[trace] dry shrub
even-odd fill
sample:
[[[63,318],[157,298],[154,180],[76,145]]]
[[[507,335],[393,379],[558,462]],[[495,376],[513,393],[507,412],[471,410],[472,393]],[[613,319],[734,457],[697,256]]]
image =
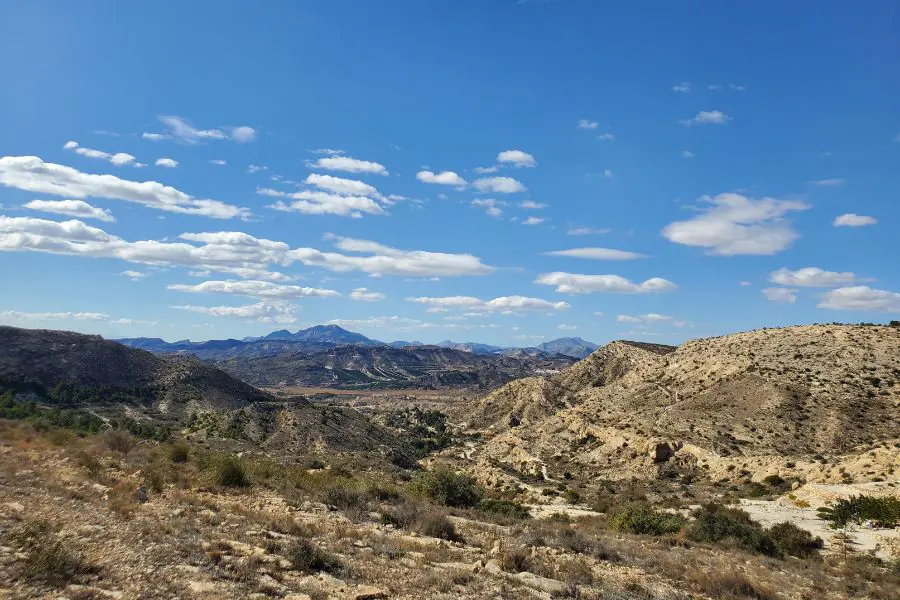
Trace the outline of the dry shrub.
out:
[[[720,570],[694,570],[688,576],[690,582],[698,586],[702,592],[714,598],[725,600],[776,600],[777,596],[774,592],[758,583],[754,583],[745,575],[735,570],[724,571]]]
[[[124,518],[129,518],[139,505],[136,495],[136,487],[131,481],[123,480],[116,484],[108,493],[108,505],[111,511]]]
[[[287,557],[295,570],[306,573],[313,573],[322,572],[333,573],[340,572],[343,568],[341,561],[334,555],[318,547],[311,540],[300,538],[288,548]]]
[[[500,554],[498,562],[501,569],[506,572],[511,573],[517,573],[529,571],[532,566],[531,556],[528,551],[517,547],[508,549]]]
[[[104,433],[103,438],[105,444],[111,451],[118,452],[126,456],[134,447],[136,442],[134,437],[126,431],[118,429],[110,429]]]

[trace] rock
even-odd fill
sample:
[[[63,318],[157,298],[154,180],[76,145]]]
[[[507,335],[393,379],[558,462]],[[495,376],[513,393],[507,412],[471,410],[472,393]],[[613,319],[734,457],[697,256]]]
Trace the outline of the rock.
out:
[[[651,443],[650,448],[650,455],[655,463],[659,463],[666,462],[675,455],[675,449],[666,442],[660,442],[658,443]]]
[[[353,594],[352,598],[355,600],[381,600],[389,597],[387,592],[372,586],[360,586]]]
[[[25,507],[21,503],[17,502],[8,502],[5,506],[15,512],[20,513],[24,511]]]
[[[216,586],[214,583],[202,581],[193,581],[189,582],[188,586],[191,592],[196,593],[208,593],[216,591]]]
[[[513,576],[529,587],[551,594],[557,594],[563,591],[566,587],[564,583],[556,580],[538,576],[528,572],[520,572]]]
[[[310,596],[306,594],[300,593],[293,593],[295,594],[290,594],[284,597],[283,600],[312,600]]]

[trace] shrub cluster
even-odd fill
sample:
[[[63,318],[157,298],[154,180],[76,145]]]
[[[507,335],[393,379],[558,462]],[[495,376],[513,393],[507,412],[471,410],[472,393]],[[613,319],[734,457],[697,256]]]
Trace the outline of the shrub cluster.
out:
[[[457,473],[449,469],[440,468],[419,475],[412,483],[411,489],[415,492],[438,504],[460,508],[468,508],[476,506],[480,501],[485,493],[472,476]]]
[[[686,523],[686,519],[680,515],[660,512],[648,504],[641,502],[633,502],[623,506],[614,513],[610,520],[610,525],[615,529],[636,534],[660,536],[679,532]]]
[[[819,509],[819,517],[829,522],[833,528],[842,528],[849,524],[861,524],[866,521],[872,521],[876,527],[891,528],[900,525],[900,497],[875,497],[862,495],[840,500],[830,506]]]
[[[696,541],[709,542],[730,542],[749,550],[776,557],[788,555],[807,558],[823,547],[823,540],[788,522],[779,523],[767,529],[750,518],[749,514],[742,510],[713,504],[708,504],[693,512],[695,520],[687,530],[688,537]]]

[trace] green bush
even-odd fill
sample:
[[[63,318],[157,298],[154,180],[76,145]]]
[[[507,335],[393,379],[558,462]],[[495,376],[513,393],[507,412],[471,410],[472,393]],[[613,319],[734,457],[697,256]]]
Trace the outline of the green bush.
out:
[[[528,509],[520,504],[512,501],[497,499],[483,499],[477,504],[476,508],[481,511],[504,516],[519,520],[530,518],[530,513]]]
[[[361,509],[367,506],[367,500],[364,494],[356,490],[349,487],[337,485],[333,485],[325,490],[323,496],[323,500],[326,505],[341,510]]]
[[[169,449],[169,458],[174,463],[185,463],[189,460],[190,450],[189,446],[184,443],[180,442],[172,445]]]
[[[611,526],[615,529],[636,534],[660,536],[679,532],[685,524],[686,520],[680,515],[659,512],[647,503],[634,502],[625,505],[616,511],[610,520]]]
[[[331,573],[338,572],[344,567],[338,558],[332,554],[320,548],[308,539],[301,538],[289,547],[287,554],[288,559],[295,570],[306,573],[324,572]]]
[[[472,476],[461,474],[445,468],[440,468],[419,475],[413,482],[411,487],[416,492],[439,504],[452,507],[467,508],[477,505],[483,495],[483,491]]]
[[[750,518],[749,514],[742,510],[713,504],[708,504],[696,510],[693,514],[695,521],[688,530],[688,536],[696,541],[711,542],[721,542],[727,540],[750,550],[773,556],[779,555],[773,540],[765,532],[760,524]]]
[[[768,536],[772,539],[779,555],[783,556],[788,555],[800,558],[807,558],[814,555],[824,547],[823,540],[789,522],[783,522],[771,526],[767,531]]]
[[[876,527],[891,528],[900,525],[900,497],[875,497],[862,495],[840,500],[830,506],[821,508],[818,512],[820,518],[829,522],[832,528],[842,528],[849,524],[861,524],[865,521],[872,521]]]
[[[455,529],[455,526],[442,514],[435,512],[431,512],[421,517],[418,523],[417,530],[420,534],[430,537],[442,539],[450,541],[458,541],[460,538]]]
[[[243,461],[234,455],[226,454],[220,454],[212,457],[208,469],[214,485],[225,487],[246,487],[250,485],[246,471],[246,467]]]

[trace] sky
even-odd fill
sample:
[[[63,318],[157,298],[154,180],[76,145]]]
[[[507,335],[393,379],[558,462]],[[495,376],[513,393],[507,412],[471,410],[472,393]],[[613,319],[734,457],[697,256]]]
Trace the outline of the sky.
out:
[[[599,343],[624,338],[670,343],[762,327],[821,322],[883,322],[900,317],[900,270],[897,266],[900,189],[900,4],[889,0],[728,3],[475,0],[131,3],[0,1],[0,180],[0,324],[93,332],[107,337],[238,338],[331,322],[381,340],[466,341],[522,346],[573,335]]]

